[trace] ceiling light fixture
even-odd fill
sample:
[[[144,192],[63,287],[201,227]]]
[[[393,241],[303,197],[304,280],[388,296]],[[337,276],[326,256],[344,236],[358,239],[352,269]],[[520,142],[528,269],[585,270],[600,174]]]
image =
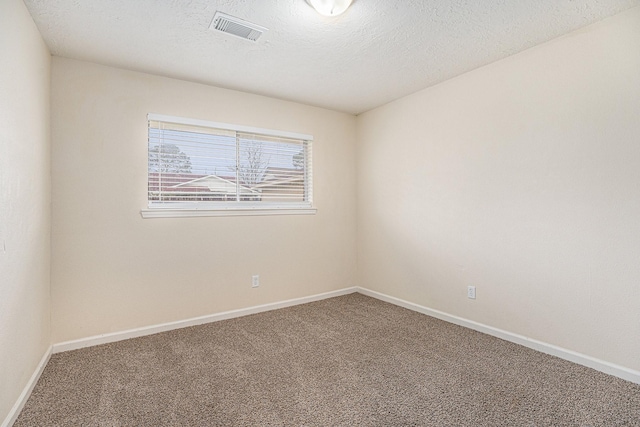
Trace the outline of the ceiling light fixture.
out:
[[[308,3],[319,13],[325,16],[336,16],[344,13],[351,4],[353,0],[307,0]]]

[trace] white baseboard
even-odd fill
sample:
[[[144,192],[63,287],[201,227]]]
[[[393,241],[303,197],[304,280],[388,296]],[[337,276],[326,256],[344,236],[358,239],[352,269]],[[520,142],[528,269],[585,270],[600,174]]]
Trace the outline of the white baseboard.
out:
[[[588,367],[620,378],[640,385],[640,371],[634,370],[570,350],[520,335],[446,313],[364,288],[358,287],[356,292],[418,312],[458,325],[465,327],[511,342]]]
[[[52,347],[50,346],[45,353],[42,358],[31,377],[25,386],[21,394],[3,422],[0,427],[8,427],[12,426],[18,417],[32,392],[52,354]]]
[[[357,292],[356,286],[335,291],[273,303],[229,311],[183,320],[144,327],[118,332],[103,334],[75,340],[58,343],[53,345],[53,353],[58,353],[138,337],[186,327],[199,325],[273,310],[307,303]]]
[[[361,287],[352,287],[335,291],[294,299],[236,310],[229,311],[173,322],[150,326],[119,332],[99,335],[55,344],[46,351],[31,377],[11,410],[0,427],[11,427],[19,415],[41,375],[52,354],[97,345],[153,334],[166,331],[239,317],[307,303],[357,292],[380,300],[493,336],[609,374],[640,385],[640,371],[634,370],[550,344],[463,318]]]
[[[551,355],[618,377],[640,385],[640,372],[623,366],[618,365],[567,349],[514,333],[463,318],[361,287],[352,287],[321,294],[219,313],[178,321],[89,337],[55,344],[52,347],[52,352],[57,353],[153,334],[186,327],[199,325],[292,306],[344,295],[356,292],[449,322],[493,336]],[[36,382],[44,366],[42,362],[34,376]]]

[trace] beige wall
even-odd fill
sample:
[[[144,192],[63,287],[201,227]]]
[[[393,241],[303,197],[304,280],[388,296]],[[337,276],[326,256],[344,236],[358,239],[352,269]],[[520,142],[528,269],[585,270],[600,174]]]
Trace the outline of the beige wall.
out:
[[[383,293],[638,370],[640,366],[640,152],[640,7],[595,25],[368,112],[358,117],[358,238],[359,284]],[[477,285],[477,301],[466,299],[466,285]]]
[[[356,274],[355,197],[355,116],[254,95],[55,57],[52,66],[52,167],[53,189],[52,251],[52,292],[53,342],[59,342],[326,292],[355,285]],[[147,129],[146,116],[149,112],[310,134],[314,135],[314,201],[318,208],[317,215],[142,219],[139,211],[146,206]],[[260,288],[251,289],[251,274],[260,274]]]
[[[50,345],[49,277],[50,255],[50,161],[49,138],[49,74],[51,57],[22,1],[18,0],[1,0],[0,5],[0,423],[4,420]]]

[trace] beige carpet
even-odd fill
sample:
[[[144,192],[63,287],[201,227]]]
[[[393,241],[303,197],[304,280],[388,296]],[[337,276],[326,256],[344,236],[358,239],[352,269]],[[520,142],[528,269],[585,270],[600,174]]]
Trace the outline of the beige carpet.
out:
[[[285,309],[59,354],[52,357],[15,426],[492,426],[640,426],[640,386],[556,358],[358,294],[354,294]]]

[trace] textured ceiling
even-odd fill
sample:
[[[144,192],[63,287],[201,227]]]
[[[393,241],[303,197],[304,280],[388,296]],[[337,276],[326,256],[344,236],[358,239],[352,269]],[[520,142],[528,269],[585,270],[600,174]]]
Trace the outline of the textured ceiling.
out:
[[[53,55],[62,56],[281,98],[356,114],[536,45],[640,4],[640,0],[357,0],[344,15],[334,18],[323,17],[310,8],[305,0],[24,0]],[[209,25],[216,10],[265,26],[270,29],[255,43],[210,30]]]

